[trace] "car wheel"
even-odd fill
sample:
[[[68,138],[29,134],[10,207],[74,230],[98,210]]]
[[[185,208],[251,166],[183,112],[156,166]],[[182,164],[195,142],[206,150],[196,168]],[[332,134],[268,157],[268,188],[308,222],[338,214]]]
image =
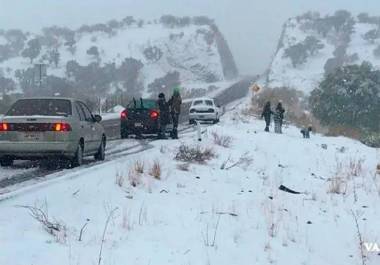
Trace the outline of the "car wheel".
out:
[[[195,121],[192,119],[190,119],[189,122],[190,125],[195,124]]]
[[[94,160],[100,161],[104,161],[105,159],[105,148],[106,144],[104,136],[102,140],[102,141],[99,147],[97,154],[95,154],[94,158],[96,159]]]
[[[74,169],[74,167],[78,167],[82,165],[83,163],[83,148],[81,144],[79,143],[76,151],[75,156],[71,161],[71,165]]]
[[[14,160],[10,158],[1,158],[0,161],[0,165],[3,167],[8,167],[13,165]]]

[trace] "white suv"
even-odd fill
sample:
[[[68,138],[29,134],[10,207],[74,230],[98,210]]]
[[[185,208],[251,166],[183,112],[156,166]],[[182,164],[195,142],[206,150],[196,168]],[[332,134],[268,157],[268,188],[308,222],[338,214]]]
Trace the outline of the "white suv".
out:
[[[219,106],[217,106],[212,98],[198,98],[193,100],[189,111],[189,123],[192,124],[197,120],[198,121],[210,121],[214,123],[215,123],[219,122],[220,112]]]

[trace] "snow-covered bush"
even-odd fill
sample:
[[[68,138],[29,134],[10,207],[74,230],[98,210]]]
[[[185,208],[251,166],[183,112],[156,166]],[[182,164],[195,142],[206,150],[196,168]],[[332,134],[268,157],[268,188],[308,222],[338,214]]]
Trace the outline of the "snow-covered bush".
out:
[[[227,148],[231,146],[233,138],[230,136],[218,134],[217,132],[213,132],[211,133],[212,135],[214,144]]]
[[[161,166],[160,162],[156,160],[153,164],[151,168],[150,167],[149,175],[150,175],[156,179],[159,180],[161,179]]]
[[[179,147],[179,149],[175,157],[176,160],[187,162],[191,162],[204,163],[209,160],[210,160],[216,156],[214,152],[211,148],[203,148],[199,146],[195,147],[191,147],[187,145],[183,144]]]

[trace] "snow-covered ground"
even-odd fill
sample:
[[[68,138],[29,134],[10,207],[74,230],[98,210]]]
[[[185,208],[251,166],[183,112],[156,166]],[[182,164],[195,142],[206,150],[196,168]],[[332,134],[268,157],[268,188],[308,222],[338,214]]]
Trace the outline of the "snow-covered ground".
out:
[[[17,191],[13,197],[0,201],[0,264],[22,265],[27,264],[39,265],[98,264],[101,255],[101,264],[217,264],[221,265],[242,264],[263,264],[352,265],[361,264],[358,234],[354,218],[356,216],[363,242],[380,243],[379,213],[380,176],[376,176],[375,170],[380,158],[378,150],[369,148],[353,140],[313,135],[311,139],[302,139],[298,129],[293,127],[285,128],[282,135],[263,132],[264,122],[245,117],[238,110],[225,115],[219,125],[207,127],[202,143],[197,141],[196,132],[187,132],[177,141],[154,141],[155,148],[82,170],[68,171],[63,178],[49,184]],[[217,156],[204,164],[190,163],[186,172],[184,163],[174,159],[181,144],[211,148]],[[32,218],[27,209],[19,206],[37,206],[48,212],[48,219],[66,226],[66,230],[52,237],[39,222]],[[233,138],[228,148],[215,145],[212,132]],[[162,165],[160,180],[153,178],[149,173],[155,161]],[[367,265],[380,264],[380,255],[365,252]],[[302,194],[291,194],[278,189],[281,184]],[[136,160],[144,164],[143,173],[135,173]],[[342,194],[332,193],[340,188]],[[82,229],[82,241],[78,240]],[[138,183],[135,188],[130,183]]]

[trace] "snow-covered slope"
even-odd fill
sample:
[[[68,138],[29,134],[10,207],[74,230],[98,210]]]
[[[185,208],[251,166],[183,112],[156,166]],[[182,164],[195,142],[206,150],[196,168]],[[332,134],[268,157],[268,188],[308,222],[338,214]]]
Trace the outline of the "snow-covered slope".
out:
[[[375,175],[377,159],[376,151],[352,140],[314,135],[308,140],[302,139],[298,129],[293,127],[284,128],[284,135],[263,132],[264,122],[242,116],[239,111],[226,114],[222,119],[221,124],[205,128],[202,142],[197,142],[195,132],[182,133],[180,141],[154,141],[153,149],[91,168],[67,173],[64,177],[49,184],[19,192],[12,197],[0,202],[0,237],[1,247],[0,264],[31,264],[38,265],[97,264],[101,255],[101,264],[209,264],[230,265],[261,264],[356,265],[361,263],[358,234],[354,215],[357,219],[362,239],[366,242],[379,243],[380,234],[378,218],[380,211],[378,202],[380,191],[380,176]],[[189,164],[188,168],[174,158],[181,144],[190,146],[211,147],[217,156],[204,164]],[[36,206],[48,211],[49,219],[65,225],[66,229],[55,237],[44,230],[43,226],[31,217],[28,209],[19,206]],[[226,148],[214,144],[212,132],[232,138],[231,146]],[[161,165],[161,175],[159,181],[148,174],[155,161]],[[378,253],[365,253],[367,265],[379,264]],[[134,174],[136,161],[143,163],[144,169],[142,174]],[[291,194],[278,189],[281,184],[302,194]],[[115,208],[113,213],[106,228],[106,219]],[[82,239],[78,240],[82,229]]]
[[[317,14],[309,13],[302,16],[289,19],[284,25],[282,34],[279,41],[278,48],[275,53],[267,73],[265,84],[271,87],[287,87],[294,88],[309,94],[319,83],[326,72],[325,68],[350,64],[359,64],[366,60],[378,68],[380,65],[380,57],[374,55],[376,49],[380,43],[380,36],[376,36],[378,30],[378,25],[352,17],[351,18],[349,13],[342,19],[346,21],[341,25],[337,25],[339,19],[337,13],[330,16],[322,17]],[[305,61],[294,66],[290,57],[286,55],[286,51],[293,46],[303,43],[309,36],[317,39],[323,47],[318,50],[314,53],[308,53]],[[338,60],[334,63],[328,61],[334,58]],[[371,30],[374,38],[368,37]]]
[[[171,26],[154,20],[143,23],[138,21],[127,23],[114,21],[115,27],[104,24],[85,26],[75,31],[64,28],[50,28],[41,34],[23,33],[24,40],[17,43],[25,46],[14,54],[5,52],[4,54],[11,54],[10,58],[0,60],[0,75],[17,80],[15,74],[17,70],[24,70],[31,67],[36,63],[42,63],[47,64],[47,75],[70,79],[67,70],[67,62],[75,61],[82,66],[86,66],[92,63],[98,63],[100,67],[112,64],[118,69],[126,58],[132,58],[142,63],[143,67],[139,69],[138,78],[146,89],[155,79],[160,78],[171,72],[178,72],[181,84],[201,84],[217,82],[235,78],[237,74],[237,69],[227,44],[215,24],[198,24],[190,23],[180,26]],[[33,59],[33,64],[29,58],[21,56],[23,51],[27,48],[28,41],[38,38],[42,47],[37,57]],[[0,48],[6,49],[11,46],[13,40],[5,30],[4,33],[0,33]],[[54,62],[54,54],[58,54],[58,62]],[[95,47],[94,52],[87,53],[91,47]]]

